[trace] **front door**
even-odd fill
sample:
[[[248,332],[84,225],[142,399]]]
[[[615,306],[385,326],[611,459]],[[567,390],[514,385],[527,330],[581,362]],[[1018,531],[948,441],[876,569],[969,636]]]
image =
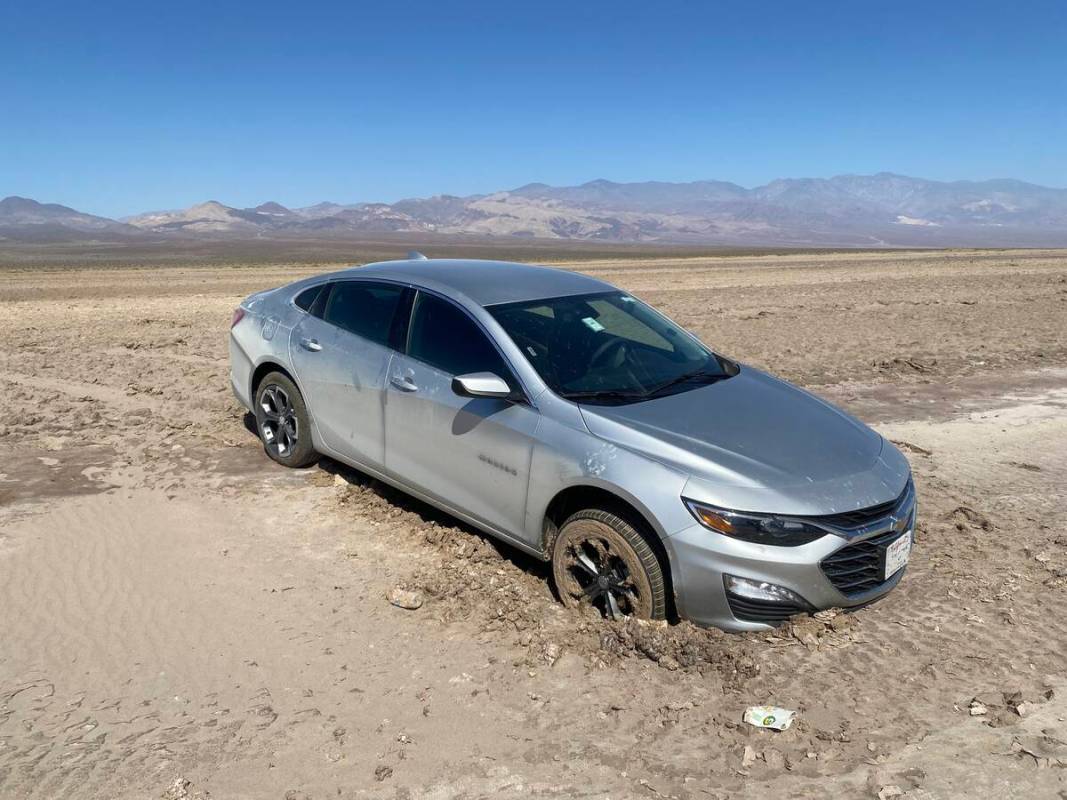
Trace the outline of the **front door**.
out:
[[[508,381],[517,392],[519,388],[508,366],[485,332],[463,309],[437,296],[420,291],[412,311],[407,354],[395,353],[389,372],[386,406],[386,468],[399,478],[464,513],[517,538],[524,537],[525,513],[533,437],[539,422],[539,413],[524,401],[462,397],[454,393],[450,384],[454,375],[489,371]]]
[[[328,285],[328,294],[293,329],[290,342],[291,359],[297,372],[297,378],[325,446],[334,453],[370,467],[381,467],[384,462],[384,390],[392,351],[388,346],[392,324],[406,289],[402,286],[364,281],[338,281]]]

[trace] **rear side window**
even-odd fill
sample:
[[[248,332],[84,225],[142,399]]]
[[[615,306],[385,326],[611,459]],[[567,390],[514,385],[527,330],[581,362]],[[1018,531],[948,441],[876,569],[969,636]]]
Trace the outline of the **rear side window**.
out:
[[[486,335],[466,313],[450,303],[432,295],[419,293],[411,316],[408,354],[448,374],[457,375],[485,371],[495,373],[514,387],[514,381],[504,361]]]
[[[322,319],[342,329],[388,347],[394,315],[404,292],[404,287],[360,281],[341,281],[334,283],[325,304]]]
[[[319,284],[303,291],[297,295],[293,302],[299,309],[310,312],[319,294],[325,286],[323,284]]]

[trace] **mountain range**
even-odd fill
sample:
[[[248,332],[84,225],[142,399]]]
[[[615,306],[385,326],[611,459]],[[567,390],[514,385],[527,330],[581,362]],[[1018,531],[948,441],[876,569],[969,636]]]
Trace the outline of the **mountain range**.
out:
[[[31,241],[236,237],[350,237],[403,234],[585,240],[620,242],[797,246],[1067,246],[1067,191],[1008,179],[940,182],[881,172],[874,175],[845,175],[828,178],[781,179],[752,189],[721,181],[616,183],[602,179],[563,188],[536,183],[506,191],[462,197],[445,195],[387,203],[323,203],[297,209],[269,201],[253,208],[235,208],[212,200],[182,210],[149,212],[118,220],[83,213],[65,206],[16,197],[0,200],[0,240]]]

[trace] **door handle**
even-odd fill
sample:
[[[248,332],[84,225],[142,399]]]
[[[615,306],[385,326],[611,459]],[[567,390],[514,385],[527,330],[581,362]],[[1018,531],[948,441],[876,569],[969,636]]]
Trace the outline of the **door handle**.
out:
[[[391,376],[390,381],[393,386],[402,391],[409,392],[417,391],[418,387],[411,379],[403,376],[395,374]]]
[[[300,338],[300,346],[309,351],[314,352],[318,352],[322,350],[322,346],[316,339],[310,338]]]

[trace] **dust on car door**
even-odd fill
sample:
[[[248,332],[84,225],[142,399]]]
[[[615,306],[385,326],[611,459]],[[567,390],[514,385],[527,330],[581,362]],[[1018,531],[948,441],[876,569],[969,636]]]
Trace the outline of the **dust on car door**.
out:
[[[384,462],[384,416],[383,405],[387,371],[392,352],[389,346],[394,320],[405,311],[405,300],[410,303],[410,291],[404,285],[360,280],[339,280],[327,284],[309,311],[294,328],[290,340],[290,355],[302,390],[323,442],[328,449],[357,463],[379,468]]]
[[[540,415],[527,401],[510,367],[479,324],[465,310],[439,296],[420,290],[414,301],[405,348],[394,356],[390,369],[385,416],[387,469],[409,484],[517,539],[523,536],[531,454]],[[511,399],[461,397],[452,390],[452,377],[475,372],[492,372],[507,382],[514,392]]]

